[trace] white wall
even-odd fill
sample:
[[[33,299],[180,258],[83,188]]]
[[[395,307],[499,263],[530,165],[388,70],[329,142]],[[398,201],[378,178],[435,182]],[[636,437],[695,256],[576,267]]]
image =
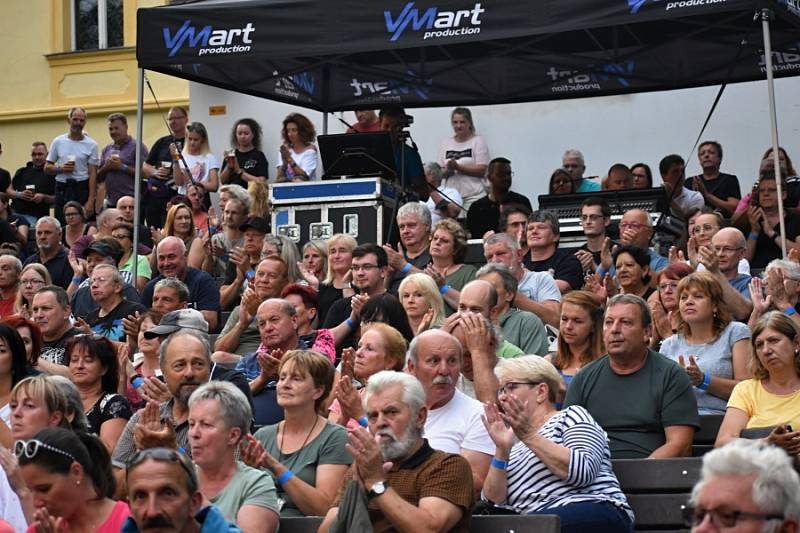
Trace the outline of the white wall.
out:
[[[603,175],[613,163],[622,162],[629,165],[641,161],[648,163],[658,177],[658,161],[670,152],[688,156],[719,87],[534,103],[473,107],[472,111],[478,132],[486,137],[492,155],[510,158],[515,174],[513,189],[532,198],[546,192],[550,174],[560,163],[561,154],[568,148],[579,148],[585,155],[588,175]],[[723,171],[738,175],[744,192],[750,189],[757,173],[760,157],[771,142],[770,138],[766,81],[728,85],[702,139],[720,140],[724,149]],[[264,130],[263,148],[271,165],[271,178],[275,173],[282,120],[289,112],[297,111],[307,115],[322,134],[322,113],[190,83],[191,120],[204,122],[209,129],[212,149],[218,156],[228,146],[231,126],[236,119],[247,116],[258,120]],[[799,166],[800,160],[800,77],[776,80],[776,95],[780,141]],[[406,110],[416,119],[411,131],[424,161],[435,159],[440,141],[452,132],[449,125],[450,108]],[[329,133],[341,133],[345,128],[336,119],[337,115],[329,115]],[[227,105],[226,115],[210,117],[208,107]],[[687,171],[690,176],[699,172],[697,158],[691,154]],[[343,116],[350,123],[354,122],[353,112]]]

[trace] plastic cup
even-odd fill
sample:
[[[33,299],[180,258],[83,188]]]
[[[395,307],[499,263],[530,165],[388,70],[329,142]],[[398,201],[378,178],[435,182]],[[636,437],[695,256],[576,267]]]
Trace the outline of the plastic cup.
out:
[[[69,154],[71,155],[67,155],[67,162],[74,163],[76,160],[76,156],[73,154]]]
[[[119,160],[120,158],[120,151],[118,150],[110,150],[109,153],[109,159],[115,160]]]
[[[166,169],[171,169],[172,165],[172,161],[162,161],[161,166]]]

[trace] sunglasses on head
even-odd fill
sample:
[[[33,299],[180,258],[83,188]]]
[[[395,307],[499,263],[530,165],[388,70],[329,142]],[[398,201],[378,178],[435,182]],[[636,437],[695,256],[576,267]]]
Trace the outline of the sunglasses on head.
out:
[[[32,439],[27,441],[20,440],[16,441],[14,448],[14,453],[17,458],[21,458],[23,455],[29,459],[33,459],[38,453],[40,449],[43,449],[63,455],[74,461],[77,461],[72,454],[52,446],[36,439]]]
[[[193,466],[187,456],[176,450],[165,448],[147,448],[136,453],[127,464],[127,471],[146,460],[151,459],[161,462],[167,462],[180,465],[181,467],[192,480],[196,479],[196,474]]]

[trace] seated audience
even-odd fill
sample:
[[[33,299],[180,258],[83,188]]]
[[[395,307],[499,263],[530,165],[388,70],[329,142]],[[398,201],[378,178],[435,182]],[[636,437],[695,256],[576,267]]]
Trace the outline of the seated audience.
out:
[[[793,166],[791,158],[789,157],[784,148],[779,147],[779,165],[780,175],[786,178],[786,187],[787,191],[786,206],[788,212],[796,212],[797,208],[800,203],[800,176]],[[753,187],[753,191],[744,195],[737,205],[734,215],[731,218],[731,225],[738,227],[737,222],[741,219],[741,215],[745,214],[752,201],[754,194],[757,194],[757,182]],[[769,146],[762,156],[759,171],[759,176],[769,171],[774,171],[775,167],[774,160],[772,156],[773,149]]]
[[[114,346],[106,337],[79,335],[68,340],[65,350],[69,365],[70,378],[80,392],[84,411],[88,421],[88,431],[98,437],[110,453],[114,448],[132,413],[131,407],[127,399],[117,392],[124,389],[124,383],[120,383],[120,372],[118,359]]]
[[[656,275],[657,282],[656,286],[657,290],[648,299],[648,305],[652,315],[653,325],[650,345],[656,352],[663,340],[668,338],[676,332],[680,320],[678,296],[678,282],[693,272],[692,268],[684,262],[676,262],[671,264]]]
[[[499,157],[489,162],[487,173],[488,188],[487,195],[474,202],[467,214],[467,228],[473,238],[482,238],[488,231],[497,232],[501,209],[507,205],[523,205],[531,210],[531,204],[527,197],[510,190],[512,183],[512,176],[511,163],[507,158]]]
[[[752,304],[750,297],[749,285],[751,278],[750,274],[739,273],[739,266],[745,254],[746,242],[744,235],[737,228],[721,228],[711,239],[711,248],[700,248],[697,253],[698,263],[704,267],[698,271],[704,270],[713,275],[722,288],[722,295],[723,299],[729,307],[734,318],[738,320],[746,320],[752,312]]]
[[[378,531],[418,529],[423,523],[432,531],[468,531],[471,511],[474,502],[470,467],[468,461],[459,455],[433,450],[422,436],[427,416],[424,389],[417,379],[404,373],[384,371],[373,376],[367,388],[364,404],[366,409],[369,429],[358,428],[351,432],[347,449],[354,459],[353,467],[339,480],[340,490],[318,531],[325,532],[335,529],[339,508],[346,508],[349,502],[343,500],[346,485],[353,480],[365,490],[370,498],[367,509],[374,530]],[[383,466],[388,461],[394,466],[386,473]],[[378,442],[371,435],[380,435]]]
[[[138,312],[143,312],[146,308],[138,303],[125,300],[123,294],[123,280],[115,266],[102,264],[94,268],[91,275],[91,293],[99,308],[95,311],[90,312],[85,318],[86,322],[93,331],[114,341],[125,342],[125,334],[122,323],[123,319]]]
[[[493,285],[497,293],[497,323],[501,328],[504,339],[518,347],[526,354],[534,354],[542,356],[547,355],[549,344],[547,338],[547,332],[541,319],[531,312],[520,310],[513,306],[516,296],[518,284],[517,280],[508,267],[501,263],[489,263],[481,268],[477,273],[477,279],[487,281]]]
[[[458,314],[473,313],[483,316],[494,326],[497,321],[501,306],[498,293],[494,284],[484,280],[475,280],[465,286],[459,301]],[[521,349],[507,340],[503,339],[495,345],[497,357],[512,358],[525,354]],[[453,333],[452,327],[459,322],[459,316],[452,320],[448,318],[443,326],[448,332]],[[534,333],[535,338],[540,339],[542,332]],[[499,326],[495,336],[501,338]]]
[[[119,244],[122,250],[122,256],[119,260],[117,265],[124,282],[135,286],[137,291],[142,291],[152,276],[150,264],[146,255],[137,254],[136,259],[136,264],[137,270],[135,284],[133,278],[133,235],[134,227],[131,223],[125,222],[116,224],[112,227],[112,231],[111,235]]]
[[[706,272],[696,272],[682,279],[677,290],[679,322],[676,333],[663,341],[659,352],[679,363],[685,370],[694,388],[700,414],[724,414],[727,401],[735,385],[750,376],[748,365],[752,355],[749,342],[750,332],[746,325],[733,320],[729,309],[723,300],[721,286],[713,276]]]
[[[460,342],[453,336],[441,330],[431,330],[421,334],[411,342],[408,352],[408,372],[419,380],[425,390],[428,413],[425,424],[424,433],[429,444],[433,449],[461,455],[470,463],[475,493],[479,495],[488,472],[494,445],[480,422],[483,411],[480,402],[459,391],[456,386],[462,370],[462,348]]]
[[[6,362],[0,369],[0,442],[2,446],[9,447],[13,445],[13,439],[11,435],[11,405],[9,401],[13,389],[20,381],[33,374],[21,335],[17,331],[14,326],[7,321],[3,321],[0,325],[0,352],[4,352]]]
[[[749,223],[749,236],[747,240],[746,257],[752,268],[764,268],[772,259],[782,258],[780,224],[778,207],[780,202],[786,207],[785,199],[787,194],[785,180],[782,182],[783,188],[783,198],[778,199],[775,175],[773,171],[762,175],[758,183],[758,197],[756,202],[748,208],[747,215]],[[785,238],[787,252],[792,249],[800,249],[800,219],[794,215],[784,218]]]
[[[444,299],[446,314],[452,314],[458,305],[459,291],[475,277],[476,268],[472,265],[463,263],[467,251],[466,234],[459,224],[449,219],[443,219],[433,226],[430,248],[431,262],[425,270],[436,282]]]
[[[19,276],[19,282],[20,286],[14,308],[14,314],[22,316],[26,318],[32,318],[32,310],[33,298],[35,294],[41,287],[52,284],[51,276],[44,266],[38,263],[30,263],[23,267]]]
[[[226,520],[233,522],[245,533],[265,532],[270,533],[277,531],[280,509],[272,479],[266,473],[248,466],[237,459],[237,448],[249,431],[252,419],[252,411],[245,395],[233,385],[225,382],[211,382],[198,387],[189,398],[188,436],[192,449],[192,459],[197,469],[198,487],[205,497],[218,508]]]
[[[33,439],[16,441],[15,450],[22,478],[34,494],[38,508],[27,532],[82,530],[88,526],[97,532],[119,531],[130,513],[128,504],[123,501],[114,501],[115,483],[111,475],[108,452],[97,437],[83,433],[76,433],[63,428],[46,428],[36,433]]]
[[[692,496],[685,509],[686,524],[692,527],[692,531],[709,531],[721,529],[763,531],[794,531],[800,521],[800,503],[795,496],[800,490],[800,480],[790,458],[783,452],[763,442],[738,439],[720,449],[714,450],[704,455],[700,479],[692,491]]]
[[[319,288],[319,324],[326,324],[328,310],[332,307],[335,302],[344,298],[352,296],[354,292],[352,285],[353,275],[351,268],[353,250],[359,245],[351,235],[339,233],[332,236],[327,242],[328,267],[326,276],[321,282]]]
[[[192,213],[192,222],[199,238],[204,233],[211,233],[212,229],[216,230],[214,217],[210,216],[209,212],[203,204],[203,199],[205,190],[201,184],[195,183],[187,186],[186,197],[190,205]]]
[[[160,336],[150,337],[145,336],[145,332],[157,326],[163,315],[156,310],[149,310],[141,315],[140,326],[136,335],[136,344],[132,347],[130,334],[128,338],[129,353],[133,353],[132,361],[126,365],[125,371],[126,381],[129,385],[126,389],[126,397],[134,410],[142,408],[148,399],[154,399],[149,393],[152,389],[154,380],[158,380],[163,374],[160,367],[159,358]],[[141,381],[136,380],[141,377]],[[134,385],[135,381],[138,386]]]
[[[303,245],[302,250],[302,260],[301,273],[304,280],[313,288],[317,291],[319,290],[319,284],[326,278],[328,267],[328,253],[326,243],[320,240],[310,240]]]
[[[61,231],[61,224],[57,219],[47,216],[39,219],[36,223],[36,237],[37,251],[26,259],[25,264],[36,263],[43,264],[50,273],[53,283],[66,289],[70,283],[73,273],[69,261],[67,251],[60,243]]]
[[[750,291],[753,299],[753,311],[747,324],[752,330],[760,317],[770,310],[777,310],[785,313],[800,325],[800,316],[795,312],[800,303],[800,263],[790,260],[777,259],[770,262],[763,274],[764,280],[757,277],[751,279]]]
[[[603,342],[603,307],[592,294],[582,291],[573,291],[566,294],[562,300],[561,317],[556,352],[546,357],[555,367],[562,379],[567,390],[576,374],[585,366],[599,358],[605,353]],[[564,398],[562,393],[558,398]]]
[[[653,187],[653,176],[650,167],[644,163],[636,163],[630,167],[633,181],[632,184],[632,188],[639,189],[647,189]]]
[[[540,357],[527,356],[498,365],[496,371],[499,383],[497,404],[486,402],[484,424],[496,447],[491,468],[484,484],[482,497],[488,502],[505,505],[522,514],[554,514],[560,517],[561,532],[595,531],[632,531],[634,517],[612,468],[610,451],[606,433],[585,408],[573,405],[559,412],[555,406],[561,379],[555,368]]]
[[[621,163],[617,163],[611,166],[606,177],[603,181],[602,186],[602,190],[621,190],[633,188],[633,176],[630,169],[625,165]]]
[[[23,266],[21,261],[14,255],[0,255],[0,319],[14,314],[14,310],[20,288],[20,284],[19,280]]]
[[[396,297],[388,293],[382,293],[372,297],[363,304],[360,313],[360,320],[364,323],[381,322],[389,325],[401,333],[407,342],[410,342],[414,335],[403,307]]]
[[[698,148],[698,158],[703,173],[687,179],[687,187],[702,194],[707,206],[719,210],[726,218],[732,215],[741,196],[738,178],[734,175],[719,172],[723,155],[722,145],[718,142],[708,140],[702,142]]]
[[[606,241],[611,226],[611,208],[604,199],[596,197],[589,197],[582,202],[581,207],[580,221],[583,234],[586,238],[586,242],[573,254],[578,258],[585,273],[594,272],[602,262],[603,250],[611,244]]]
[[[457,385],[458,389],[468,396],[483,402],[496,401],[497,379],[494,373],[494,369],[501,357],[499,347],[503,341],[499,329],[491,324],[488,318],[478,313],[468,312],[460,312],[449,317],[443,325],[442,330],[450,333],[461,343],[463,350],[461,375]],[[515,356],[525,355],[520,351]],[[477,279],[478,283],[487,283]]]
[[[43,340],[43,347],[37,365],[40,370],[52,374],[68,375],[68,361],[65,355],[65,346],[67,341],[81,332],[73,324],[71,320],[71,309],[66,291],[61,287],[53,285],[48,285],[39,289],[34,296],[32,309],[34,322],[38,325],[41,331]]]
[[[122,249],[114,238],[99,238],[88,245],[85,249],[85,260],[77,260],[70,253],[70,262],[73,268],[74,276],[71,283],[67,289],[67,293],[71,295],[71,308],[74,316],[84,319],[91,313],[100,309],[92,294],[91,277],[95,267],[99,265],[109,265],[116,268],[123,253]],[[124,299],[133,303],[139,302],[140,298],[136,288],[127,282],[122,281],[122,287]],[[85,279],[80,279],[85,275]]]
[[[262,252],[265,237],[269,234],[270,228],[269,222],[265,219],[257,217],[251,217],[239,227],[244,236],[243,245],[231,251],[223,284],[219,291],[222,309],[230,309],[239,303],[242,294],[249,284],[259,263],[263,259]]]
[[[14,315],[3,320],[0,324],[4,324],[9,326],[15,330],[21,338],[24,348],[28,371],[20,374],[17,380],[24,379],[28,374],[33,375],[39,372],[37,366],[43,343],[41,331],[37,325],[29,319],[23,317],[18,315]],[[2,408],[0,408],[0,413],[2,413]]]
[[[428,209],[432,223],[438,222],[441,218],[463,218],[462,211],[463,200],[460,194],[456,189],[442,185],[443,174],[443,170],[439,163],[431,161],[424,164],[425,178],[428,185],[428,189],[429,195],[428,199],[424,204]]]
[[[619,285],[621,294],[633,294],[646,300],[655,291],[650,285],[651,277],[650,258],[646,250],[632,245],[621,245],[612,253],[616,274],[616,281]]]
[[[303,280],[299,267],[301,257],[295,243],[286,236],[279,236],[267,234],[264,238],[260,254],[262,259],[271,256],[276,256],[281,257],[287,266],[288,271],[287,275],[290,283],[294,283],[299,280]]]
[[[335,342],[331,331],[320,328],[313,330],[312,326],[317,323],[318,306],[318,293],[310,286],[296,283],[287,286],[280,292],[280,297],[293,305],[297,313],[298,335],[301,341],[305,342],[334,362],[336,357]]]
[[[278,497],[283,503],[279,513],[283,517],[316,516],[324,515],[332,503],[347,467],[352,461],[345,450],[346,434],[344,428],[329,421],[318,414],[333,386],[334,370],[327,358],[313,351],[291,350],[284,354],[278,369],[278,401],[285,414],[284,422],[261,428],[251,437],[247,436],[247,444],[242,450],[242,457],[251,466],[265,470],[275,479]]]
[[[91,236],[98,232],[97,228],[88,223],[84,207],[80,202],[74,201],[65,203],[63,209],[65,224],[62,230],[61,241],[64,246],[69,249],[82,237],[87,236]]]
[[[540,210],[532,213],[528,220],[527,233],[527,243],[530,249],[530,255],[525,257],[524,264],[529,270],[541,272],[550,272],[554,278],[562,294],[572,290],[580,289],[583,284],[582,268],[580,263],[571,251],[559,248],[560,228],[558,218],[553,211]]]
[[[362,401],[365,388],[371,376],[383,370],[402,371],[405,364],[407,342],[397,330],[386,324],[376,322],[365,325],[356,350],[348,349],[343,350],[341,376],[336,383],[331,397],[335,397],[329,408],[329,420],[340,425],[353,428],[365,421],[361,418],[365,415]]]
[[[519,244],[523,257],[528,251],[526,233],[527,225],[527,221],[531,213],[529,209],[524,206],[516,204],[507,206],[501,210],[498,228],[498,233],[504,233],[515,239]],[[483,237],[485,240],[492,237],[488,234]]]
[[[194,466],[188,456],[173,449],[153,447],[145,449],[134,456],[128,464],[125,473],[125,482],[127,493],[131,495],[130,502],[130,515],[119,533],[135,533],[152,530],[152,524],[166,524],[178,532],[221,533],[241,533],[240,529],[225,519],[219,509],[213,504],[207,505],[198,485],[198,481]],[[163,494],[169,494],[171,498],[165,498]]]
[[[676,216],[682,220],[687,220],[689,214],[694,210],[702,208],[705,204],[702,194],[696,191],[690,189],[685,186],[685,163],[682,157],[675,154],[671,154],[662,158],[659,164],[659,170],[662,180],[665,192],[670,205],[671,212]]]
[[[386,251],[388,264],[394,272],[387,283],[387,290],[393,294],[397,294],[400,282],[408,275],[423,271],[431,261],[429,250],[432,219],[428,210],[421,203],[409,202],[400,207],[397,212],[396,220],[400,241],[396,250],[386,243],[382,248]]]
[[[516,239],[508,234],[500,233],[488,237],[484,242],[484,257],[488,263],[501,263],[508,267],[516,279],[518,284],[517,290],[513,302],[513,306],[524,311],[528,311],[536,315],[545,323],[554,326],[558,326],[561,293],[555,281],[549,272],[535,272],[527,270],[522,263],[524,253]]]
[[[563,168],[557,168],[551,175],[549,183],[548,194],[553,195],[564,195],[573,194],[577,192],[575,183],[570,172]]]
[[[218,313],[220,309],[220,291],[215,281],[207,273],[188,266],[186,254],[188,250],[182,240],[176,237],[166,237],[156,246],[156,252],[159,274],[148,282],[143,291],[141,301],[144,306],[150,308],[153,304],[154,287],[164,278],[176,278],[184,283],[189,289],[189,306],[201,312],[208,323],[210,331],[215,331],[218,324]]]
[[[621,244],[636,246],[643,249],[648,252],[650,259],[650,270],[653,274],[659,272],[668,266],[669,262],[667,258],[662,256],[654,249],[649,246],[654,233],[652,218],[649,213],[640,209],[631,209],[624,213],[619,223],[620,239]],[[603,263],[602,270],[606,272],[609,271],[609,265]]]
[[[636,295],[622,294],[609,299],[604,318],[604,339],[607,355],[589,364],[576,374],[566,395],[564,406],[583,406],[608,434],[612,456],[616,458],[666,458],[686,455],[691,445],[695,429],[700,427],[697,403],[687,376],[678,364],[648,348],[652,325],[650,312],[645,301]]]
[[[197,237],[197,231],[193,222],[193,214],[191,208],[183,201],[179,201],[170,206],[167,212],[166,219],[164,227],[161,231],[162,238],[155,238],[157,247],[161,240],[167,237],[175,237],[181,240],[185,246],[187,250],[190,250],[194,241]],[[184,197],[176,197],[181,199]],[[176,200],[174,198],[171,202]]]
[[[750,362],[753,377],[740,382],[733,388],[723,422],[719,430],[715,446],[720,447],[740,437],[742,430],[753,428],[773,428],[766,439],[768,443],[778,446],[794,457],[800,452],[800,401],[800,327],[790,318],[780,312],[771,312],[761,317],[753,329],[750,341],[754,355]]]
[[[224,277],[230,258],[230,254],[234,249],[243,246],[244,236],[240,228],[247,221],[250,211],[251,199],[246,190],[238,185],[223,185],[220,189],[220,200],[219,204],[222,217],[221,227],[211,236],[206,232],[193,242],[189,252],[188,261],[190,266],[207,272],[216,278]]]
[[[423,273],[415,273],[404,278],[400,285],[398,292],[398,297],[406,313],[410,327],[415,336],[420,334],[432,327],[440,327],[444,319],[444,302],[437,286],[431,277]]]

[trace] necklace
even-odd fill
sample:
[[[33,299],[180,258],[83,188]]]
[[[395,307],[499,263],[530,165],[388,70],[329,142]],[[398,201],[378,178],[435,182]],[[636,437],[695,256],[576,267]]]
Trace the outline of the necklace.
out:
[[[285,434],[285,420],[283,423],[283,431],[281,434],[279,442],[279,460],[282,464],[284,457],[283,446]],[[301,446],[295,452],[303,449],[307,443],[311,435],[315,429],[319,421],[319,417],[317,416],[314,423],[312,427],[306,436]],[[292,463],[291,467],[287,467],[290,471],[297,460],[297,456],[295,456]]]

